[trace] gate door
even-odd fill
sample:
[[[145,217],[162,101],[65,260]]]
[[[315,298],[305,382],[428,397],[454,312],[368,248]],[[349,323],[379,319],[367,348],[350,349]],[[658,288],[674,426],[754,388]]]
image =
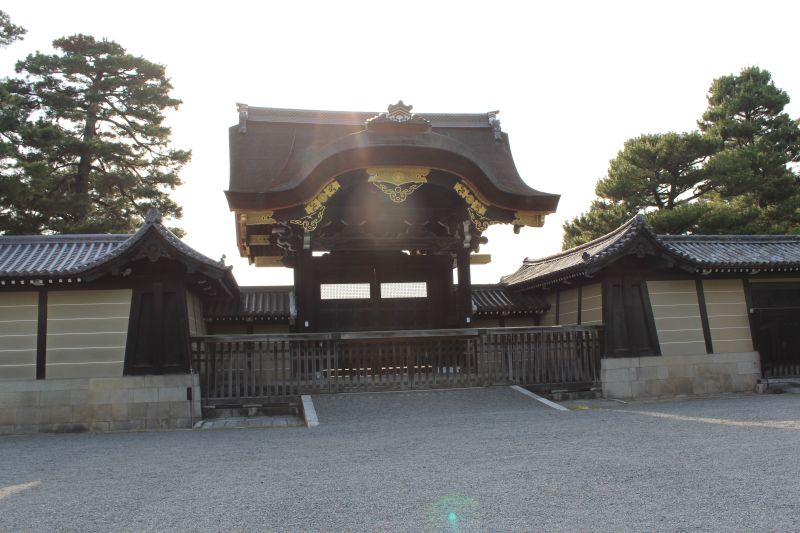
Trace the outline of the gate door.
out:
[[[777,378],[800,377],[800,286],[783,284],[751,284],[751,296],[753,308],[755,343],[761,357],[762,375],[767,378]]]

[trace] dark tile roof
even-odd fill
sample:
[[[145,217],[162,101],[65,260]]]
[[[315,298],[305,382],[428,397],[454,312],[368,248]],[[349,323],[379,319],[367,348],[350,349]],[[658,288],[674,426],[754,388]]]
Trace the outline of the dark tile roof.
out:
[[[615,230],[604,236],[585,244],[554,255],[539,259],[526,258],[516,272],[501,278],[501,284],[511,287],[531,287],[540,286],[575,277],[591,274],[626,255],[661,255],[690,270],[699,271],[770,270],[777,271],[800,270],[800,236],[740,235],[719,236],[701,235],[656,235],[646,224],[643,216],[638,215]]]
[[[761,235],[753,236],[749,235],[737,236],[730,235],[722,236],[678,235],[659,235],[658,239],[668,248],[689,259],[700,267],[707,267],[716,269],[729,268],[760,268],[783,269],[800,267],[800,235],[781,236]]]
[[[267,286],[257,287],[239,287],[240,293],[238,298],[231,298],[215,301],[209,305],[205,306],[204,317],[212,321],[287,321],[296,315],[294,303],[293,286]]]
[[[418,132],[399,131],[391,134],[369,130],[365,122],[381,113],[285,109],[251,107],[240,104],[240,123],[229,130],[230,158],[230,185],[226,194],[231,209],[282,209],[305,202],[323,186],[330,177],[363,166],[397,165],[413,156],[417,166],[441,168],[463,176],[490,202],[508,209],[554,212],[560,196],[534,190],[522,180],[513,161],[508,136],[502,132],[495,112],[474,114],[415,114],[430,123],[430,131]],[[438,167],[446,159],[453,168]]]
[[[41,278],[93,278],[132,258],[152,255],[157,259],[162,249],[170,249],[170,255],[192,265],[194,269],[222,282],[228,294],[236,291],[236,283],[230,271],[231,267],[207,257],[188,246],[161,224],[161,216],[153,209],[139,230],[133,235],[124,234],[0,236],[0,280],[21,278],[31,280]]]
[[[52,236],[0,236],[0,277],[31,277],[75,274],[109,255],[130,239],[132,235],[56,235]]]
[[[577,247],[540,259],[525,258],[521,267],[515,272],[501,278],[501,284],[509,286],[526,285],[530,283],[543,284],[582,275],[592,263],[597,264],[608,258],[613,257],[615,253],[625,248],[632,240],[643,232],[649,232],[644,222],[644,218],[638,216],[633,218],[615,230],[604,236]]]
[[[379,114],[378,112],[337,111],[329,110],[313,110],[263,107],[246,106],[246,114],[241,126],[246,128],[246,122],[266,122],[300,124],[359,126],[363,126],[367,120]],[[433,127],[491,128],[490,113],[462,113],[458,114],[446,113],[421,113],[417,115],[431,122]]]
[[[476,316],[509,315],[516,315],[521,316],[545,313],[549,309],[549,305],[537,296],[515,293],[499,285],[472,285],[472,303]]]

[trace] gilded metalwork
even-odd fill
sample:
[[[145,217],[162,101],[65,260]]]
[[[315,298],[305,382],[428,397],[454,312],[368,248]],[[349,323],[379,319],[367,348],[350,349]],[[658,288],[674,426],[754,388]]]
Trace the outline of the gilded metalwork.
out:
[[[374,185],[383,192],[388,195],[391,201],[397,203],[402,203],[415,191],[424,183],[408,183],[408,184],[392,186],[381,182],[373,182]]]
[[[268,235],[258,234],[253,235],[248,235],[248,245],[266,245],[270,244]]]
[[[517,225],[521,225],[535,227],[542,227],[544,224],[545,216],[543,213],[535,212],[526,212],[520,211],[515,213],[515,217],[511,224]]]
[[[480,214],[470,207],[468,207],[468,213],[471,221],[477,230],[481,232],[486,230],[490,224],[498,223],[498,221],[492,220]]]
[[[422,184],[427,182],[427,175],[431,172],[431,168],[407,166],[399,166],[395,167],[381,167],[367,168],[366,171],[369,176],[368,181],[372,183],[381,182],[397,186],[414,183]]]
[[[322,189],[311,201],[306,204],[304,208],[307,215],[311,215],[321,210],[327,202],[341,187],[337,180],[333,180]],[[291,222],[295,224],[295,221]]]
[[[492,258],[490,254],[470,254],[470,265],[483,265],[491,263]]]
[[[254,263],[256,267],[281,267],[285,266],[282,261],[283,258],[278,256],[258,256],[254,258]]]
[[[484,216],[488,208],[488,206],[479,200],[469,187],[464,183],[459,181],[453,187],[456,193],[465,200],[469,209],[475,211],[478,215]]]
[[[317,227],[321,221],[324,215],[325,207],[321,205],[320,209],[306,216],[299,219],[295,219],[290,221],[292,224],[296,224],[301,226],[305,231],[310,232],[314,231]]]
[[[454,186],[455,192],[464,200],[467,205],[467,209],[470,220],[476,229],[481,232],[486,230],[489,225],[504,222],[491,219],[485,216],[489,206],[480,201],[470,188],[463,182],[458,181]]]
[[[274,212],[270,210],[266,211],[242,213],[240,216],[245,225],[254,225],[273,224],[277,221],[273,218]]]

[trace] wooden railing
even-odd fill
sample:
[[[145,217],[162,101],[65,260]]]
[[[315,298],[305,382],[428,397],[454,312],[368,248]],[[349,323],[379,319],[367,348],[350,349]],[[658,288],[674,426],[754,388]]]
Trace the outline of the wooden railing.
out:
[[[202,394],[206,404],[245,404],[309,393],[464,387],[511,383],[547,387],[579,383],[591,384],[599,381],[602,328],[594,326],[568,326],[560,327],[424,330],[306,334],[210,336],[192,338],[193,368],[200,374]]]

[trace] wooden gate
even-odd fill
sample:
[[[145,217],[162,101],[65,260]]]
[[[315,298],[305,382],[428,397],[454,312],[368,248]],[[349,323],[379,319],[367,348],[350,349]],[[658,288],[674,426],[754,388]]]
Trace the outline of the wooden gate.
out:
[[[774,308],[770,309],[754,309],[754,322],[756,334],[756,345],[761,358],[762,375],[766,378],[800,378],[800,314],[800,308]]]
[[[194,370],[200,373],[202,397],[206,405],[245,405],[276,401],[301,394],[482,386],[512,383],[548,387],[569,384],[594,384],[599,382],[601,327],[576,327],[431,330],[270,335],[205,336],[192,339]]]

